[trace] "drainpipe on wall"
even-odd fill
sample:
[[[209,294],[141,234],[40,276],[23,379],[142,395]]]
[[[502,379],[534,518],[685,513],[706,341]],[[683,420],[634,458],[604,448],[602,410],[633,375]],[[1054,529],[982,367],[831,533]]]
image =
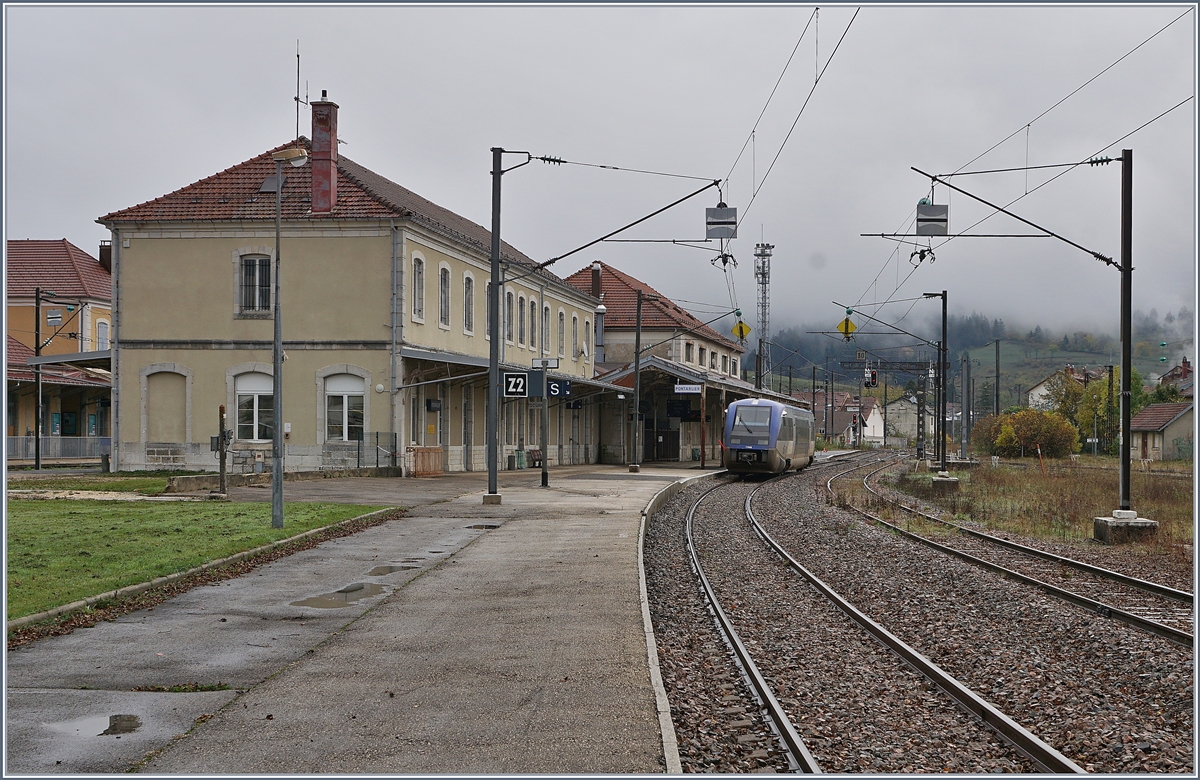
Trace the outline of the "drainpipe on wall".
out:
[[[395,436],[394,449],[399,450],[399,438],[396,422],[396,396],[395,389],[397,385],[397,339],[398,309],[397,292],[398,288],[397,247],[397,236],[394,220],[390,220],[391,257],[391,339],[389,357],[390,366],[389,385],[390,415],[390,432]],[[392,461],[394,467],[396,457],[394,453]]]
[[[398,453],[402,453],[401,441],[406,429],[403,418],[404,404],[397,406],[396,399],[404,382],[404,371],[403,360],[397,356],[397,345],[402,346],[404,342],[404,265],[407,254],[406,243],[406,236],[402,228],[398,230],[392,220],[393,238],[393,321],[392,368],[392,384],[390,388],[393,416],[393,426],[397,436],[396,446]],[[401,476],[407,476],[404,458],[400,455]]]
[[[119,230],[110,224],[112,255],[111,279],[112,283],[112,297],[110,347],[111,351],[110,368],[111,375],[110,406],[111,420],[110,443],[110,470],[115,472],[121,470],[120,454],[119,403],[119,350],[121,316],[120,315],[120,254],[121,242]]]

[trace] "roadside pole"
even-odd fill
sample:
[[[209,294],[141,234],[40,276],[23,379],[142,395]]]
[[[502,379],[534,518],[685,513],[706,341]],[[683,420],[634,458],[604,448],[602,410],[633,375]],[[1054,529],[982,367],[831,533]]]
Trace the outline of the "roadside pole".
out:
[[[227,495],[226,456],[227,451],[226,438],[226,407],[222,404],[219,408],[219,435],[218,446],[219,468],[219,492],[223,495]]]

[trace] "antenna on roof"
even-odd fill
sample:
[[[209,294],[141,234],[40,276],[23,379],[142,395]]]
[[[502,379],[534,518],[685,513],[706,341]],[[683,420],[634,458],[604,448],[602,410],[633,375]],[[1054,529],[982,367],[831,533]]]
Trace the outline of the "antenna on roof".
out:
[[[300,105],[309,105],[308,96],[308,81],[305,82],[305,95],[304,100],[301,100],[299,91],[300,87],[300,55],[299,40],[297,40],[296,56],[297,62],[296,94],[294,98],[296,105],[296,138],[299,139],[300,135],[299,129],[300,127]]]

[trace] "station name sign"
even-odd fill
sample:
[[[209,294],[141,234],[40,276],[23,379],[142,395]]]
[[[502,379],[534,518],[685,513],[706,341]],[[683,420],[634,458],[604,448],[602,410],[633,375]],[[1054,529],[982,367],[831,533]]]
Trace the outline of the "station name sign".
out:
[[[674,392],[677,394],[698,394],[702,393],[702,384],[688,384],[676,383],[674,387]]]

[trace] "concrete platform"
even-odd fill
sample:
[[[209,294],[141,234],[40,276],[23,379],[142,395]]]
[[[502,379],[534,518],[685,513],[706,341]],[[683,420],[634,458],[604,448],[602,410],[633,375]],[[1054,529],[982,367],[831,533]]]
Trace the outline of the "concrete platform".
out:
[[[484,506],[485,474],[426,479],[352,479],[286,483],[285,498],[415,506],[408,517],[289,556],[235,580],[193,590],[159,606],[65,636],[45,639],[7,654],[7,774],[120,773],[152,754],[142,770],[153,774],[430,773],[662,773],[666,763],[642,615],[637,541],[641,510],[657,491],[699,469],[647,465],[636,475],[623,466],[562,467],[551,471],[551,487],[541,489],[539,469],[501,473],[502,505]],[[233,689],[175,693],[134,692],[132,687],[228,683]],[[237,488],[230,498],[270,500],[270,489]]]

